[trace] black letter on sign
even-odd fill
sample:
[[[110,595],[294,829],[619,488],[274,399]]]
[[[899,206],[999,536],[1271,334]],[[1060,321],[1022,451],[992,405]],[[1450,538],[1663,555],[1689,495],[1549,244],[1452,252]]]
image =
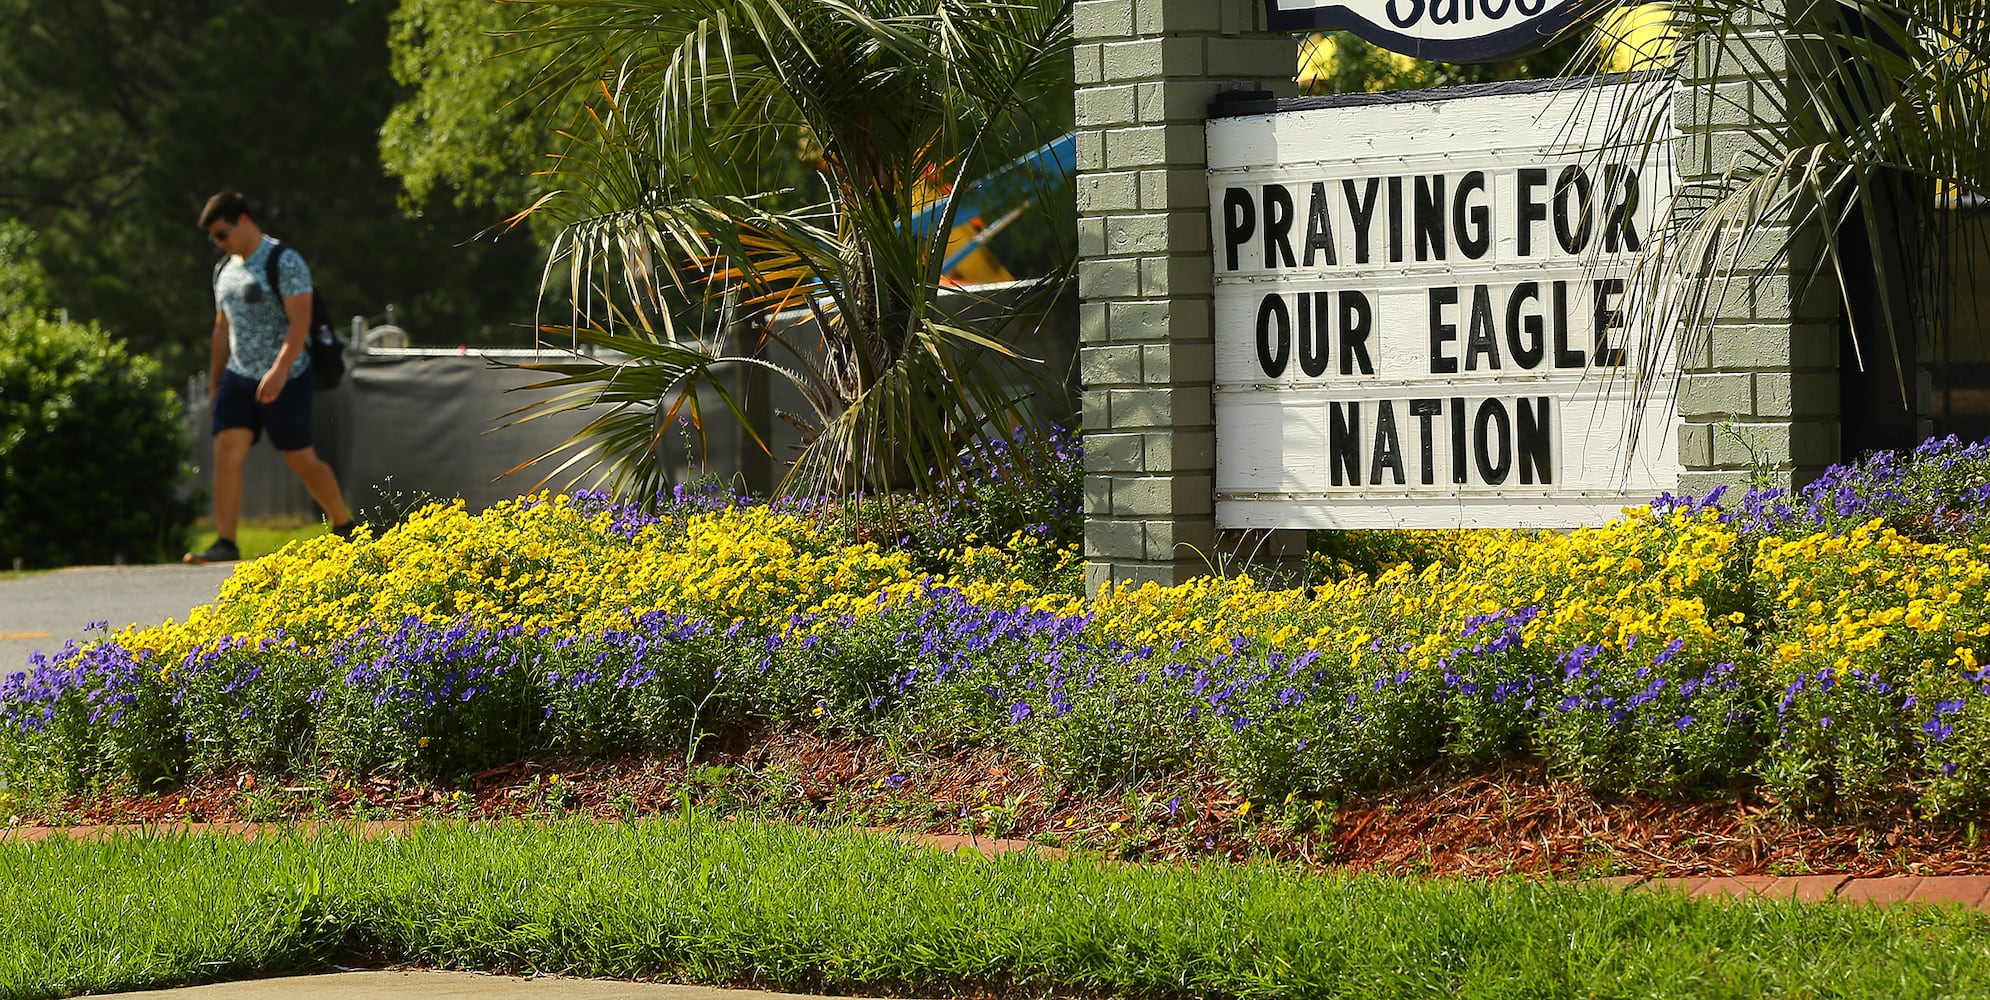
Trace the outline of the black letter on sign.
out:
[[[1358,402],[1339,403],[1330,401],[1329,459],[1332,486],[1361,485],[1361,474],[1359,458],[1360,415]]]
[[[1467,482],[1467,469],[1468,457],[1466,428],[1467,416],[1465,405],[1466,400],[1461,397],[1450,397],[1452,440],[1451,451],[1454,483],[1463,484]]]
[[[1357,363],[1362,374],[1373,375],[1375,371],[1367,344],[1373,325],[1373,310],[1364,292],[1344,290],[1339,293],[1340,374],[1351,375]]]
[[[1396,485],[1404,485],[1405,481],[1400,442],[1398,436],[1392,401],[1384,400],[1378,403],[1378,418],[1369,478],[1370,485],[1380,485],[1384,468],[1391,470]]]
[[[1511,421],[1503,403],[1497,399],[1485,399],[1479,406],[1474,429],[1474,448],[1477,468],[1483,481],[1490,485],[1501,485],[1507,479],[1512,467]],[[1489,447],[1488,428],[1491,423],[1497,423],[1499,440],[1496,452]]]
[[[1518,254],[1523,257],[1532,255],[1533,222],[1547,219],[1548,209],[1546,204],[1535,200],[1534,189],[1547,184],[1547,171],[1543,168],[1524,168],[1519,171],[1517,192],[1518,200],[1517,216],[1519,220],[1518,233]]]
[[[1568,166],[1559,174],[1556,184],[1554,198],[1555,215],[1554,226],[1558,242],[1566,253],[1575,254],[1585,249],[1589,242],[1592,228],[1591,209],[1592,194],[1590,178],[1585,170],[1577,166]],[[1571,208],[1568,197],[1572,191],[1576,195],[1577,205]]]
[[[1434,287],[1429,290],[1428,312],[1429,322],[1430,371],[1434,374],[1449,374],[1458,372],[1457,360],[1444,354],[1444,344],[1456,342],[1458,333],[1456,325],[1445,322],[1442,310],[1445,305],[1456,305],[1459,293],[1455,287]]]
[[[1302,370],[1306,376],[1316,378],[1324,374],[1329,364],[1330,300],[1332,293],[1323,291],[1316,293],[1299,293],[1297,297],[1299,356]]]
[[[1326,265],[1337,265],[1336,252],[1328,208],[1325,182],[1314,182],[1311,187],[1309,202],[1309,212],[1305,243],[1304,266],[1311,267],[1315,265],[1316,251],[1324,251]]]
[[[1367,182],[1365,198],[1357,193],[1354,180],[1345,178],[1342,182],[1344,196],[1348,204],[1355,231],[1355,249],[1356,263],[1364,264],[1370,262],[1371,232],[1378,200],[1381,182],[1380,177],[1370,177]]]
[[[1522,484],[1552,484],[1552,434],[1549,397],[1536,397],[1533,401],[1523,398],[1516,401],[1516,435],[1520,464],[1520,480]]]
[[[1282,376],[1291,356],[1292,342],[1290,316],[1281,296],[1276,293],[1266,294],[1261,303],[1257,318],[1257,352],[1261,367],[1268,377],[1276,378]]]
[[[1522,305],[1529,300],[1539,301],[1539,282],[1528,281],[1518,284],[1510,297],[1507,318],[1506,336],[1509,352],[1522,369],[1531,370],[1538,366],[1545,354],[1544,330],[1541,316],[1532,313],[1522,316]],[[1522,333],[1529,335],[1531,346],[1524,346],[1521,337]]]
[[[1265,267],[1278,268],[1282,259],[1284,267],[1295,267],[1295,260],[1289,241],[1290,230],[1294,219],[1294,207],[1290,193],[1282,185],[1268,184],[1263,187],[1264,215],[1263,251]]]
[[[1403,176],[1391,176],[1387,178],[1388,192],[1389,258],[1390,262],[1400,262],[1404,260],[1404,210]]]
[[[1441,400],[1424,398],[1410,400],[1410,413],[1419,419],[1420,427],[1421,463],[1421,484],[1426,485],[1434,485],[1434,458],[1433,417],[1441,411]]]
[[[1608,335],[1610,331],[1623,329],[1625,322],[1624,314],[1613,301],[1624,293],[1625,283],[1623,278],[1596,279],[1593,284],[1595,312],[1595,340],[1594,363],[1601,366],[1623,366],[1625,362],[1625,351],[1623,346],[1609,347]]]
[[[1408,13],[1398,13],[1398,0],[1390,0],[1384,11],[1397,28],[1407,28],[1421,20],[1423,16],[1425,0],[1409,0],[1408,7]]]
[[[1483,354],[1489,361],[1487,367],[1492,370],[1500,370],[1501,363],[1497,347],[1497,324],[1495,319],[1488,286],[1476,285],[1474,291],[1472,309],[1469,322],[1465,361],[1465,370],[1478,370],[1477,358]]]
[[[1491,238],[1489,219],[1490,209],[1485,204],[1473,205],[1469,203],[1469,195],[1475,192],[1483,193],[1487,183],[1484,171],[1473,171],[1464,175],[1459,182],[1454,195],[1452,224],[1459,247],[1467,258],[1475,260],[1483,258],[1490,248]]]
[[[1226,189],[1224,197],[1224,237],[1226,253],[1226,269],[1232,271],[1239,269],[1239,247],[1249,239],[1255,230],[1255,207],[1247,191],[1241,188],[1231,187]]]
[[[1585,351],[1569,349],[1568,328],[1569,307],[1566,281],[1555,281],[1553,285],[1552,325],[1556,368],[1584,368],[1587,363]]]
[[[1415,179],[1414,191],[1413,224],[1416,243],[1416,260],[1421,261],[1432,259],[1445,260],[1446,254],[1443,207],[1445,180],[1444,174],[1431,175],[1418,175]]]
[[[1609,252],[1619,252],[1620,248],[1634,252],[1641,250],[1642,240],[1635,227],[1634,215],[1640,200],[1639,175],[1636,169],[1622,164],[1605,165],[1605,191],[1612,204],[1604,235],[1605,249]],[[1618,201],[1612,190],[1622,185],[1622,200]]]

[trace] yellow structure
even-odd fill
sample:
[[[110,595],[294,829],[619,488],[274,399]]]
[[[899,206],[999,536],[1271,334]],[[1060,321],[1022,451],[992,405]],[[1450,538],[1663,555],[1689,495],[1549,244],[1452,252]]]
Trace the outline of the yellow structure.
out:
[[[1591,33],[1594,63],[1599,72],[1618,73],[1669,67],[1675,60],[1676,31],[1672,23],[1671,6],[1665,2],[1613,8],[1598,19]],[[1349,35],[1313,32],[1299,43],[1296,79],[1302,93],[1327,93],[1342,63],[1341,47]],[[1364,53],[1376,63],[1360,84],[1367,91],[1411,89],[1436,85],[1430,63],[1372,45]]]

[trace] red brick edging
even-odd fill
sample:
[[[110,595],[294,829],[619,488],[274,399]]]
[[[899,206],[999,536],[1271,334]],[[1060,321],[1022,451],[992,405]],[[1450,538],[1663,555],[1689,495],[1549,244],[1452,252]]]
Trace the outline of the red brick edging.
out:
[[[1852,877],[1844,875],[1808,875],[1800,876],[1724,876],[1673,878],[1648,878],[1644,876],[1626,876],[1595,880],[1600,884],[1617,886],[1629,890],[1681,892],[1695,898],[1740,899],[1758,898],[1791,899],[1810,902],[1833,900],[1856,904],[1892,905],[1902,903],[1951,904],[1990,913],[1990,876],[1977,875]]]
[[[1990,914],[1990,875],[1852,877],[1847,875],[1759,876],[1716,876],[1665,878],[1631,875],[1595,879],[1585,883],[1634,891],[1678,892],[1694,898],[1740,900],[1759,898],[1883,905],[1903,904],[1956,905]],[[299,833],[308,835],[322,829],[355,831],[366,837],[406,831],[420,821],[391,820],[360,823],[209,823],[195,822],[67,827],[0,827],[0,844],[40,842],[58,838],[87,839],[151,834],[234,835],[249,839],[270,834]],[[989,857],[1019,851],[1034,851],[1049,857],[1064,857],[1070,852],[1027,841],[873,829],[866,831],[943,851],[972,850]]]

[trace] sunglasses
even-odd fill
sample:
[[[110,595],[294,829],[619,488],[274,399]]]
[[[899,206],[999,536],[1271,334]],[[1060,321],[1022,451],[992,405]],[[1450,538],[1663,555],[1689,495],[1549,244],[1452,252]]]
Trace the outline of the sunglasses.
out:
[[[207,235],[215,244],[220,244],[226,241],[232,233],[232,227],[224,228],[219,231],[210,231]]]

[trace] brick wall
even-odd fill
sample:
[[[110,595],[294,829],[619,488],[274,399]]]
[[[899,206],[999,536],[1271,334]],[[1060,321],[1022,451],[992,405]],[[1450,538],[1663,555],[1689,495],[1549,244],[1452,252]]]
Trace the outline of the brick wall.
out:
[[[1295,39],[1264,30],[1262,0],[1081,0],[1075,7],[1075,34],[1081,363],[1086,451],[1086,581],[1093,590],[1106,581],[1178,581],[1207,571],[1218,545],[1213,516],[1215,445],[1212,415],[1212,285],[1204,126],[1209,104],[1223,90],[1264,90],[1290,97],[1296,65]]]

